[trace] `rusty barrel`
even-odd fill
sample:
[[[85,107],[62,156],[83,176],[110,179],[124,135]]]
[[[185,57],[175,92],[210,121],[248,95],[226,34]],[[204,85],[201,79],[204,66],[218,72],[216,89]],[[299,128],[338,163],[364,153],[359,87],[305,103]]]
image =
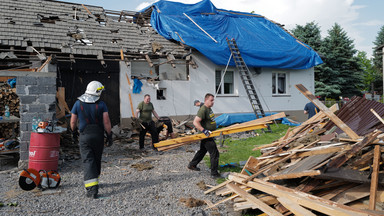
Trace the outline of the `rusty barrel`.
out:
[[[53,170],[57,171],[58,167],[59,152],[60,144],[60,133],[38,133],[32,132],[30,137],[29,156],[29,168],[32,168],[38,171],[40,170],[44,170],[48,171]]]

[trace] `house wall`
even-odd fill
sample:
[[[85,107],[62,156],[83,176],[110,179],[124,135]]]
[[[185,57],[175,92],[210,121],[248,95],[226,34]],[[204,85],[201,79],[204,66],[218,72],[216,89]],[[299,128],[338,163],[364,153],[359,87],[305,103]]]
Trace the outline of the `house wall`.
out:
[[[156,89],[146,81],[142,80],[143,85],[141,94],[131,94],[134,110],[136,110],[137,104],[142,101],[145,94],[150,94],[152,102],[157,113],[161,116],[192,116],[196,114],[198,108],[193,106],[193,101],[197,99],[203,102],[205,93],[210,93],[215,94],[215,71],[218,69],[224,69],[226,66],[217,66],[201,54],[194,54],[193,58],[198,66],[195,70],[190,66],[190,81],[172,80],[166,80],[160,81],[158,86],[166,91],[166,100],[156,100]],[[313,68],[302,70],[290,70],[262,68],[260,74],[252,73],[253,81],[265,111],[285,111],[291,114],[294,120],[304,121],[305,117],[302,111],[305,105],[308,101],[293,85],[301,83],[308,88],[311,92],[314,92],[314,72]],[[253,112],[240,78],[235,71],[234,82],[234,95],[228,96],[216,96],[215,103],[213,109],[216,114],[224,113],[230,113]],[[129,101],[129,92],[132,92],[128,85],[121,85],[120,92],[121,108],[121,121],[123,126],[128,126],[130,116],[132,116]],[[276,96],[272,95],[272,72],[286,72],[288,76],[287,94],[283,96]],[[120,83],[126,83],[126,74],[130,77],[132,69],[123,62],[120,65]],[[232,67],[227,70],[235,70]]]

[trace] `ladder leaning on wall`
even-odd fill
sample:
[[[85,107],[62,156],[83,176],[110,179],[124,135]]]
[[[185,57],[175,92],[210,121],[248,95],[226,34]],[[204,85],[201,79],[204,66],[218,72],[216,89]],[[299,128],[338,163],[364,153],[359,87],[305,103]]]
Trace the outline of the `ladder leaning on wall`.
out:
[[[235,39],[230,39],[226,38],[229,47],[232,54],[233,59],[240,74],[240,75],[242,82],[247,94],[253,110],[257,119],[259,113],[263,117],[265,117],[265,113],[261,103],[257,94],[251,78],[250,72],[246,64],[241,56],[239,49],[236,43]],[[268,126],[268,131],[271,132],[270,125],[266,125]]]

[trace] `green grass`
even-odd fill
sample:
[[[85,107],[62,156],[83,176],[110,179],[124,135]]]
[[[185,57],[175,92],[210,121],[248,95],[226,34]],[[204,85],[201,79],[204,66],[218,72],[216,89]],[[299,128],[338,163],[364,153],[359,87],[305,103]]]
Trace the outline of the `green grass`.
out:
[[[260,145],[269,144],[285,135],[286,132],[290,126],[281,124],[270,124],[272,133],[268,132],[263,132],[260,130],[255,130],[260,136],[251,137],[247,139],[237,140],[225,139],[223,147],[219,147],[219,139],[216,140],[220,153],[219,165],[223,165],[228,164],[233,162],[238,163],[241,161],[247,161],[250,156],[256,157],[260,156],[260,151],[252,151],[253,148]],[[222,173],[227,172],[240,172],[242,168],[238,167],[219,167],[219,171]],[[205,159],[208,166],[210,166],[209,158],[208,153]],[[222,182],[226,179],[218,179],[218,183]]]

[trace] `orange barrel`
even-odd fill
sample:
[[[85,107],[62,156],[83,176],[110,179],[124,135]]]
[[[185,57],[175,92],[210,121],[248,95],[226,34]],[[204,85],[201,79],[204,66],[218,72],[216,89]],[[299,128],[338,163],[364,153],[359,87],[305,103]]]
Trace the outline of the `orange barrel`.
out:
[[[60,142],[60,133],[38,133],[32,132],[30,137],[29,156],[29,168],[32,168],[38,171],[40,170],[44,170],[48,171],[53,170],[57,171],[58,165],[59,154]]]

